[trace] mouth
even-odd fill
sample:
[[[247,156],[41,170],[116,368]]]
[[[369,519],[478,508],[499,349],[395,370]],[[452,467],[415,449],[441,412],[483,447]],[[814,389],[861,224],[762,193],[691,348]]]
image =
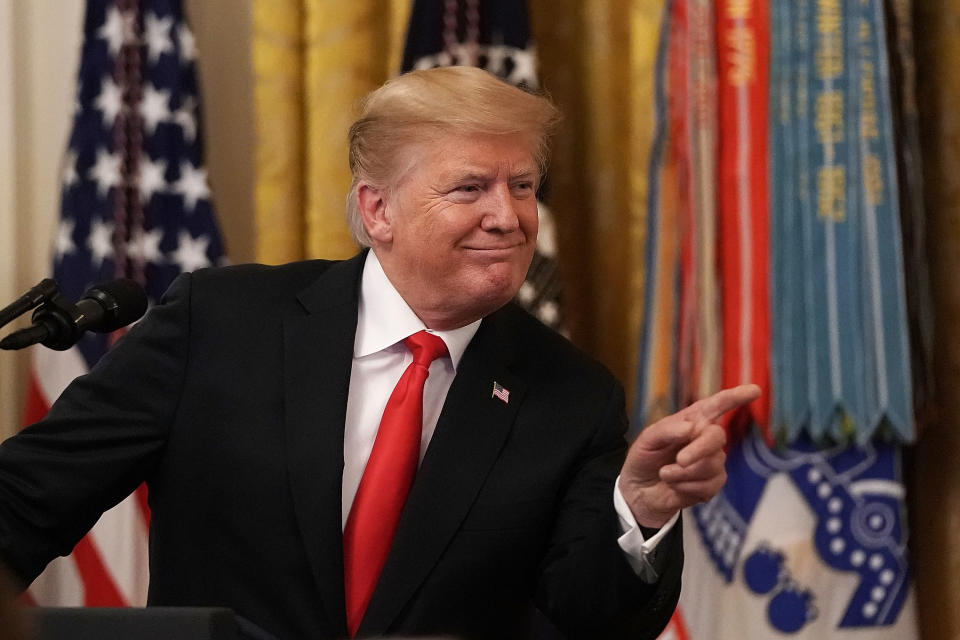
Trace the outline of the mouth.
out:
[[[492,260],[511,258],[520,250],[521,245],[515,244],[514,245],[504,246],[478,247],[465,247],[464,249],[475,256]]]
[[[519,242],[492,244],[467,245],[462,248],[472,251],[490,252],[505,251],[510,251],[518,249],[523,246],[524,243]]]

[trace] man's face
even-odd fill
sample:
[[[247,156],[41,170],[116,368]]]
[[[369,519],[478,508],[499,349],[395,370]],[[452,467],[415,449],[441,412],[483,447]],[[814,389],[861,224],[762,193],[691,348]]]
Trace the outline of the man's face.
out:
[[[383,196],[384,234],[374,234],[374,248],[388,277],[413,310],[430,328],[445,329],[459,327],[487,315],[509,301],[521,286],[535,250],[538,223],[535,193],[539,174],[526,139],[518,135],[446,135],[411,148],[412,168],[399,178],[398,183]]]

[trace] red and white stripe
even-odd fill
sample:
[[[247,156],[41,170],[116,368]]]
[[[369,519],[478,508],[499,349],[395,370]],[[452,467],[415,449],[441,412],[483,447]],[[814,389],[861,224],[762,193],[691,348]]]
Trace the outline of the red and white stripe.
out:
[[[138,490],[112,509],[105,513],[91,530],[76,546],[72,555],[54,560],[32,584],[24,598],[31,603],[43,606],[145,606],[149,573],[148,564],[148,538],[149,514],[146,502],[146,488],[142,485]],[[25,422],[30,424],[43,418],[52,403],[74,378],[87,372],[87,365],[76,347],[63,352],[40,349],[34,351]]]
[[[733,416],[727,428],[736,436],[752,424],[760,426],[769,440],[769,347],[770,341],[768,147],[768,114],[769,24],[767,3],[760,0],[724,0],[717,5],[718,102],[719,106],[719,250],[722,293],[723,343],[721,366],[722,386],[728,387],[747,382],[758,383],[764,390],[763,395],[749,407]]]

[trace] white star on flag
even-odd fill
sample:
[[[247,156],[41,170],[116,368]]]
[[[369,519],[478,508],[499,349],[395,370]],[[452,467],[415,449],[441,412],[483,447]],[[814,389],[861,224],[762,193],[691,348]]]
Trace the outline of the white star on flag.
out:
[[[202,236],[194,239],[188,230],[181,230],[179,234],[179,244],[177,250],[170,255],[170,260],[180,265],[182,272],[189,272],[201,268],[212,265],[207,255],[207,250],[209,243],[209,238]]]
[[[194,113],[196,106],[196,101],[192,98],[186,98],[173,115],[173,121],[182,128],[184,140],[190,143],[194,142],[196,137],[197,123]]]
[[[155,63],[163,53],[172,53],[174,49],[171,37],[171,29],[173,25],[173,16],[168,16],[161,19],[152,13],[148,13],[145,18],[144,23],[144,37],[148,51],[148,58],[151,63]]]
[[[190,29],[185,24],[181,24],[177,30],[180,47],[180,58],[182,63],[188,63],[196,58],[196,52],[195,39]]]
[[[164,262],[164,257],[159,247],[164,235],[164,230],[161,228],[156,228],[149,231],[144,231],[133,238],[127,248],[128,256],[134,259],[149,263],[160,264]]]
[[[88,177],[97,182],[99,195],[103,197],[107,195],[111,187],[119,186],[121,182],[121,176],[120,169],[121,159],[119,155],[109,153],[104,149],[97,149],[97,158],[95,163],[89,170]]]
[[[76,247],[73,239],[73,235],[75,227],[75,222],[70,219],[62,219],[58,226],[55,244],[55,258],[58,262],[62,257],[75,251]]]
[[[124,44],[135,42],[134,20],[136,16],[129,12],[121,12],[117,7],[113,6],[108,10],[106,21],[97,33],[98,37],[106,40],[110,54],[115,56]]]
[[[65,188],[69,188],[79,181],[79,176],[76,169],[77,157],[76,151],[68,150],[65,154],[63,161],[61,182]]]
[[[167,165],[165,160],[159,159],[153,162],[147,154],[142,154],[140,159],[138,187],[142,203],[148,203],[154,193],[162,193],[166,191],[167,187],[165,176]]]
[[[152,84],[148,84],[144,87],[142,99],[139,109],[141,116],[143,120],[144,128],[148,135],[152,135],[154,132],[158,123],[169,119],[172,116],[169,108],[170,91],[166,90],[157,90]]]
[[[100,92],[97,97],[94,103],[95,107],[103,113],[103,123],[106,128],[111,128],[122,108],[122,90],[108,75],[102,79]]]
[[[112,223],[107,223],[100,220],[93,220],[91,229],[87,245],[92,254],[92,261],[99,268],[107,257],[112,256],[114,251],[113,242],[113,227]]]
[[[210,190],[207,181],[207,171],[203,168],[196,168],[185,160],[180,167],[180,177],[173,186],[173,192],[180,194],[184,197],[184,209],[188,212],[195,212],[197,200],[206,199],[210,196]]]

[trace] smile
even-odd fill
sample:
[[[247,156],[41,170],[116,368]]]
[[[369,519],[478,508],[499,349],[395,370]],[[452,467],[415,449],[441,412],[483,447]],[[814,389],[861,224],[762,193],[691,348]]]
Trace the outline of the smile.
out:
[[[522,245],[519,244],[511,244],[513,245],[503,246],[479,247],[473,247],[469,246],[464,248],[471,251],[494,252],[508,252],[517,249]]]

